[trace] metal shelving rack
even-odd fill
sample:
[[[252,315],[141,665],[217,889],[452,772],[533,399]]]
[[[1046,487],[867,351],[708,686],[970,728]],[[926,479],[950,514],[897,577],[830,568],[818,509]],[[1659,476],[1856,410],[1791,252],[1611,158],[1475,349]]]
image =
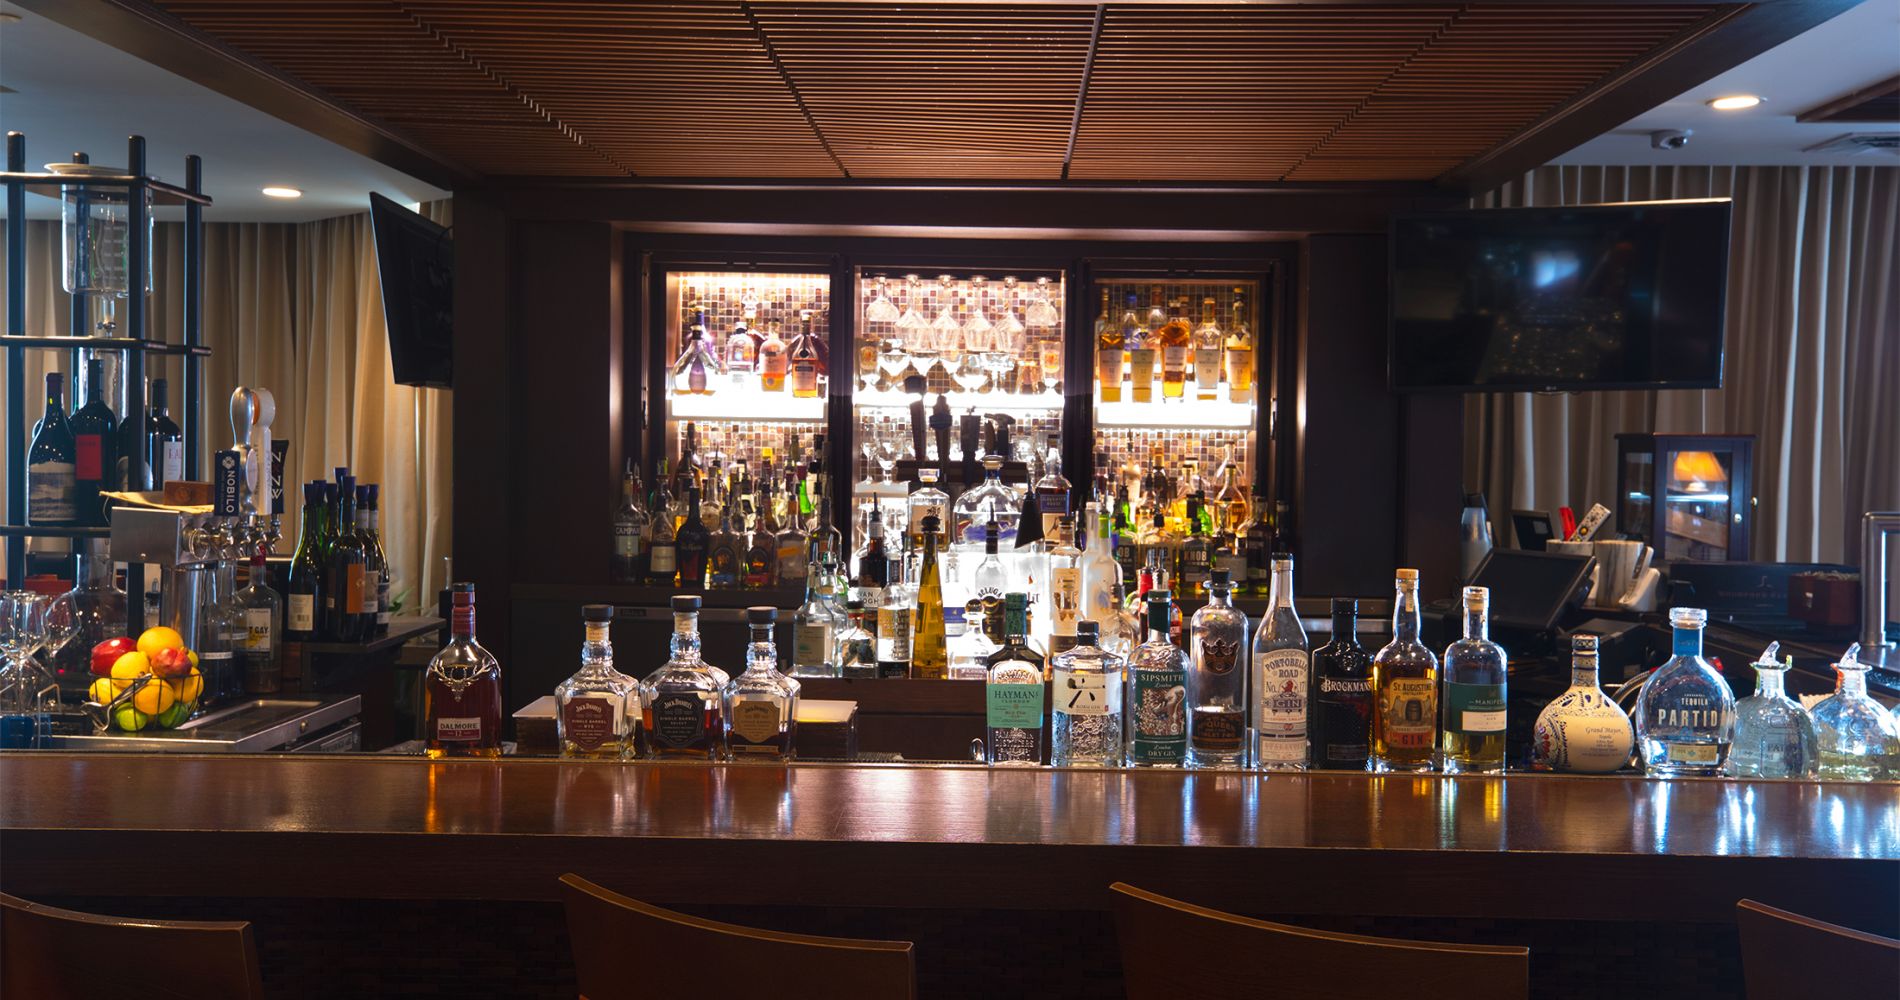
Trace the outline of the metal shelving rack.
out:
[[[108,527],[43,527],[27,525],[26,457],[31,435],[26,413],[25,359],[27,350],[60,349],[71,351],[74,371],[80,371],[83,350],[115,350],[124,354],[125,414],[145,412],[145,355],[184,356],[186,378],[181,422],[185,423],[185,476],[196,479],[201,457],[199,440],[190,428],[204,391],[202,361],[210,352],[201,342],[204,257],[203,209],[213,202],[203,191],[201,158],[186,156],[184,186],[172,185],[147,175],[145,138],[129,137],[126,174],[73,176],[26,171],[25,135],[9,131],[6,140],[6,170],[0,177],[6,188],[7,311],[5,332],[0,338],[8,353],[5,448],[8,458],[5,523],[0,526],[0,537],[107,538]],[[65,188],[128,188],[129,273],[141,280],[149,265],[151,250],[147,200],[139,194],[149,192],[152,204],[184,206],[183,344],[151,340],[148,303],[144,294],[127,295],[124,313],[127,337],[91,338],[88,293],[73,294],[70,337],[42,337],[26,335],[26,193],[31,192],[60,199]],[[24,585],[26,545],[17,543],[8,547],[6,582],[10,589]],[[143,477],[146,457],[136,450],[129,458],[132,476]],[[135,626],[142,615],[142,599],[127,600]],[[142,566],[130,566],[129,580],[142,578]],[[75,154],[74,162],[90,162],[85,154]]]

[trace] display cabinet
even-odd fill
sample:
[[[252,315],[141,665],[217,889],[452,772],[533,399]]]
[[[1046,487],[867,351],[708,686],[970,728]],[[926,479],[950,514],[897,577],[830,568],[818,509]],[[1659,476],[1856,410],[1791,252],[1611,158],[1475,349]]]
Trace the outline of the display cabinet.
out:
[[[1626,537],[1643,540],[1653,547],[1656,560],[1726,561],[1747,559],[1756,500],[1752,485],[1754,435],[1740,435],[1618,433],[1617,528]]]

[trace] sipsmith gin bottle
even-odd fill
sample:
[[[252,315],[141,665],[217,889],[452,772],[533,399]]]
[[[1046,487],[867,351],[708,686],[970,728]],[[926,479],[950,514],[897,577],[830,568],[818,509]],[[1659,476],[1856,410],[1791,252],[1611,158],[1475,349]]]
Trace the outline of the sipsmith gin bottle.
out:
[[[1734,696],[1725,679],[1702,655],[1702,632],[1708,616],[1705,609],[1679,607],[1671,609],[1674,656],[1647,679],[1637,698],[1635,723],[1640,753],[1646,772],[1660,776],[1712,776],[1721,774],[1730,753],[1734,727]]]
[[[1187,720],[1187,654],[1169,640],[1170,593],[1154,589],[1147,594],[1148,640],[1134,650],[1129,664],[1127,701],[1129,722],[1128,765],[1135,767],[1183,767],[1188,743]]]
[[[1785,694],[1785,674],[1793,659],[1784,664],[1774,659],[1780,643],[1771,643],[1753,665],[1757,680],[1755,693],[1737,703],[1735,711],[1735,739],[1728,770],[1735,777],[1766,778],[1796,778],[1813,776],[1818,762],[1815,723],[1806,709]]]

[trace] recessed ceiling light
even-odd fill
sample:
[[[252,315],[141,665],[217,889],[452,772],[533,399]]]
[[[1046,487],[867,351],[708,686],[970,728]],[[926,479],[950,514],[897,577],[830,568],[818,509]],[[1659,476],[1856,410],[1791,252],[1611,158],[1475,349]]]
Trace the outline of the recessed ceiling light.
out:
[[[277,186],[268,186],[260,189],[265,196],[284,199],[292,199],[301,197],[303,193],[300,189]]]
[[[1715,98],[1707,102],[1714,109],[1727,111],[1748,109],[1759,105],[1763,99],[1757,95],[1747,94],[1740,94]]]

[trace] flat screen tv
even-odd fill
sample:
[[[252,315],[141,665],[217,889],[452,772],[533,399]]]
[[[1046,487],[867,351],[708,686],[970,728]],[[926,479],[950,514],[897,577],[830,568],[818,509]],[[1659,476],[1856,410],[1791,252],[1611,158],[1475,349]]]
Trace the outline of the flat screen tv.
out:
[[[447,229],[386,197],[372,192],[370,212],[395,383],[449,389],[452,384],[453,311],[453,248]]]
[[[1397,217],[1390,238],[1388,379],[1396,391],[1559,391],[1647,388],[1720,388],[1731,206],[1727,199],[1551,208],[1473,210]]]

